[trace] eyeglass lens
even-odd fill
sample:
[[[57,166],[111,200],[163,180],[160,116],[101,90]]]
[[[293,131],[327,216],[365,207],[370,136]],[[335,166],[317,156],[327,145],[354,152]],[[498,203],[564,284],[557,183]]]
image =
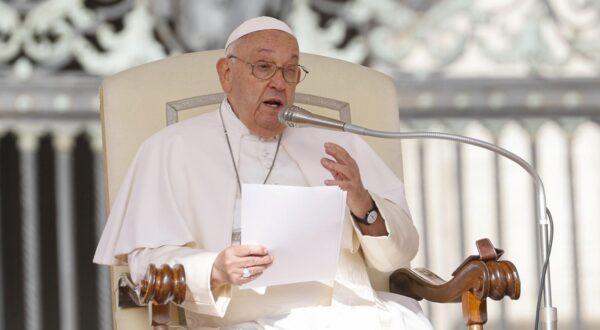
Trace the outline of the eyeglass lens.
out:
[[[276,72],[279,68],[276,64],[264,61],[259,61],[253,64],[253,73],[257,78],[262,79],[268,79],[272,77]],[[306,74],[304,70],[303,71],[299,65],[289,65],[281,67],[283,75],[284,80],[291,83],[296,83],[302,80]]]

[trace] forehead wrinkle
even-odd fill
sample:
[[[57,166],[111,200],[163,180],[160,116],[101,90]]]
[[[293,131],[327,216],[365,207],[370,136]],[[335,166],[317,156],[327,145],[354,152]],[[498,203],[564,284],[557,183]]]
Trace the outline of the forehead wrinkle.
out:
[[[275,50],[267,48],[262,48],[258,50],[257,49],[256,53],[260,54],[262,53],[266,53],[271,54],[275,52]],[[290,60],[294,60],[299,59],[299,55],[297,54],[292,54],[289,59]]]
[[[269,48],[260,48],[262,49],[258,49],[257,52],[274,52],[274,50]]]
[[[268,48],[262,48],[257,50],[257,53],[268,52],[266,53],[271,53],[275,52],[275,50]],[[298,58],[298,55],[296,54],[292,54],[291,58]]]

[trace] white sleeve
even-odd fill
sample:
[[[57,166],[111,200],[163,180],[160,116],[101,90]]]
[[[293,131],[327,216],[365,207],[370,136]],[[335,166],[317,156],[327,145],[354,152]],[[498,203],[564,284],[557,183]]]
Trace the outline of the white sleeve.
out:
[[[145,248],[137,249],[128,255],[128,262],[132,280],[137,283],[144,277],[149,264],[154,263],[157,267],[163,264],[167,264],[171,266],[178,264],[182,264],[185,272],[187,289],[186,298],[182,306],[185,308],[197,313],[221,317],[223,317],[231,298],[231,286],[226,286],[219,291],[211,290],[210,282],[213,263],[216,258],[218,253],[214,252],[208,252],[188,247],[174,246],[164,246],[156,248]]]
[[[372,198],[377,206],[379,211],[385,222],[385,225],[388,232],[388,236],[375,236],[363,235],[357,224],[353,220],[352,223],[357,237],[365,257],[368,266],[384,272],[392,271],[402,267],[406,267],[417,253],[419,242],[419,236],[410,216],[403,208],[390,201],[371,193]]]

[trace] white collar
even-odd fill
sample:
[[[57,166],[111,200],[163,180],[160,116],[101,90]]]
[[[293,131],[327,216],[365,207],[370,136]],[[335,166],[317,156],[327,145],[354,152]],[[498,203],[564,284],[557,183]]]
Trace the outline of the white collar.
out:
[[[227,128],[228,133],[243,136],[247,135],[251,135],[249,130],[241,121],[236,115],[226,97],[222,102],[220,106],[220,113],[222,117],[225,124],[226,130]]]
[[[234,134],[241,137],[251,137],[261,141],[270,141],[277,140],[279,136],[275,136],[271,138],[262,138],[252,134],[242,121],[238,118],[226,97],[222,102],[220,106],[220,112],[224,122],[226,128],[229,134]]]

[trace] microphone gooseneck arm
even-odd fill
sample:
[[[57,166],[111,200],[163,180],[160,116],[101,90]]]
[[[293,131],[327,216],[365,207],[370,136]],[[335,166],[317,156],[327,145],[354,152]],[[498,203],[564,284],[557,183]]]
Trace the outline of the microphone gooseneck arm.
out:
[[[548,262],[544,280],[544,307],[542,313],[542,324],[544,329],[549,330],[553,330],[557,329],[557,309],[552,306],[552,299],[549,260],[545,261],[547,257],[549,244],[548,221],[546,210],[546,198],[544,186],[542,181],[535,169],[527,162],[517,155],[505,149],[490,143],[481,140],[454,134],[438,132],[388,132],[373,130],[350,124],[345,124],[342,131],[368,136],[390,139],[433,139],[448,140],[472,145],[486,149],[501,155],[516,163],[526,171],[527,171],[534,181],[536,198],[535,203],[541,240],[539,246],[542,262]]]
[[[535,183],[536,193],[536,204],[537,216],[540,224],[548,224],[548,220],[546,216],[546,203],[544,185],[533,166],[517,155],[505,149],[484,141],[464,136],[454,134],[439,132],[388,132],[373,130],[350,124],[345,124],[343,130],[347,132],[368,136],[391,139],[431,139],[448,140],[472,145],[492,151],[501,155],[511,160],[516,163],[529,173]]]
[[[536,215],[539,226],[541,240],[539,246],[542,260],[546,267],[546,271],[542,278],[544,285],[544,306],[541,319],[544,330],[557,330],[557,309],[552,306],[552,300],[549,259],[548,253],[549,247],[548,219],[547,214],[545,189],[543,183],[536,170],[526,161],[517,155],[503,148],[481,140],[454,134],[438,132],[389,132],[373,130],[326,117],[313,114],[299,107],[291,105],[283,108],[279,114],[279,120],[291,127],[304,126],[312,126],[348,132],[368,136],[390,139],[430,139],[447,140],[471,145],[486,149],[498,154],[516,163],[526,171],[534,180],[536,197],[535,201]]]

